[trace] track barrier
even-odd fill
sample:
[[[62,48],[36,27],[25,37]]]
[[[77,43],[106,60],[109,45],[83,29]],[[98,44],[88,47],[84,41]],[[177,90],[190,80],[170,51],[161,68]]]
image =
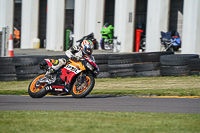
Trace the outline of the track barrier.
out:
[[[8,57],[14,57],[13,46],[13,41],[12,34],[10,34],[8,48]]]

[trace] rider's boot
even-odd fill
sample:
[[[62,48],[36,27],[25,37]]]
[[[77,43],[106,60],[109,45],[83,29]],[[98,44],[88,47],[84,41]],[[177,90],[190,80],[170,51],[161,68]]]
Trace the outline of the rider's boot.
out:
[[[55,73],[56,70],[51,67],[50,66],[46,72],[45,76],[49,78],[51,78],[51,75]]]

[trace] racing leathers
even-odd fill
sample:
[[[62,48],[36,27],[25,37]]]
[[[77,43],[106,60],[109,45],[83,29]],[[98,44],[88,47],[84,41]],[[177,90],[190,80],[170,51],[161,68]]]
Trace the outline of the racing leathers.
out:
[[[63,66],[65,66],[69,59],[77,60],[83,57],[85,54],[79,46],[72,46],[70,49],[65,52],[66,56],[63,58],[56,60],[53,64],[48,70],[46,73],[46,75],[49,75],[55,72]]]

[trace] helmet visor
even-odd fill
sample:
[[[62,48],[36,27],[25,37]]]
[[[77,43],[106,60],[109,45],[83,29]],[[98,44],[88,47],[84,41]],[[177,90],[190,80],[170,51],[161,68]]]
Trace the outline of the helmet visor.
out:
[[[86,48],[85,52],[89,55],[93,54],[92,53],[92,49],[90,49]]]

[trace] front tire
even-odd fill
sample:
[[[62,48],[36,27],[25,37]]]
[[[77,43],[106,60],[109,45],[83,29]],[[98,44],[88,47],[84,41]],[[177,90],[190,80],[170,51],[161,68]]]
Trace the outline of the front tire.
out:
[[[47,93],[47,92],[44,87],[46,84],[47,83],[39,84],[38,86],[37,82],[38,80],[46,76],[43,74],[41,75],[39,75],[32,80],[28,88],[28,92],[31,97],[34,98],[39,98],[44,97]]]
[[[77,83],[78,81],[76,80],[72,87],[72,96],[75,98],[82,98],[88,95],[92,90],[95,84],[94,76],[89,74],[86,74],[85,79],[84,77],[84,82],[80,85],[76,85],[79,83]]]

